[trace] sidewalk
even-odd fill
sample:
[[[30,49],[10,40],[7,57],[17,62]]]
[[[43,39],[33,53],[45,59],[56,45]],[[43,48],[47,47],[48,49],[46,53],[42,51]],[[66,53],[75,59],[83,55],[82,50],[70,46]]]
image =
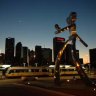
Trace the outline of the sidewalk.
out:
[[[54,82],[53,78],[49,79],[44,78],[46,79],[42,79],[38,78],[38,80],[28,81],[21,82],[23,83],[23,84],[31,86],[34,86],[46,89],[53,90],[59,92],[65,93],[77,96],[96,96],[96,89],[91,87],[86,86],[82,81],[83,80],[77,79],[79,80],[67,79],[69,80],[65,79],[61,80],[61,85],[59,86],[55,85]]]

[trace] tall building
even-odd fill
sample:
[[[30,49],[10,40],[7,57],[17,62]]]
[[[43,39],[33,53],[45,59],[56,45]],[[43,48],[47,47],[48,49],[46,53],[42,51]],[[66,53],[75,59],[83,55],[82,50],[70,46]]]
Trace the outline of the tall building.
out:
[[[83,58],[79,58],[80,63],[83,64]]]
[[[91,66],[89,67],[94,68],[96,68],[96,48],[92,49],[89,49],[89,51],[90,63]]]
[[[52,49],[48,48],[42,48],[42,52],[43,58],[42,64],[45,66],[49,66],[52,62]]]
[[[65,42],[65,38],[58,37],[54,37],[53,40],[53,52],[54,62],[55,62],[57,55],[61,48],[64,46]],[[65,53],[63,53],[60,63],[61,64],[65,64]]]
[[[23,62],[24,66],[29,66],[29,51],[28,47],[23,47]]]
[[[79,59],[79,50],[76,50],[76,54],[78,59]]]
[[[10,64],[10,65],[14,66],[14,51],[15,39],[13,38],[8,37],[7,39],[6,37],[5,48],[5,62],[6,64]]]
[[[21,66],[22,64],[22,56],[23,58],[22,46],[21,42],[19,42],[16,44],[15,57],[15,62],[16,66]]]
[[[35,52],[36,51],[30,50],[29,57],[29,65],[31,66],[35,66]]]
[[[42,50],[41,46],[37,46],[36,44],[35,49],[35,62],[36,66],[42,66],[42,58],[43,60],[42,54]]]
[[[0,64],[4,64],[5,60],[5,54],[4,53],[0,53]]]
[[[66,65],[73,65],[72,57],[71,52],[71,46],[72,45],[68,44],[65,51],[66,53],[65,52],[66,56],[65,54],[66,58]]]
[[[66,63],[67,65],[71,65],[74,66],[72,57],[71,52],[71,46],[72,45],[68,44],[65,51],[66,57]],[[76,50],[76,56],[79,60],[79,50]]]
[[[65,39],[60,37],[56,37],[54,38],[53,39],[53,50],[54,62],[56,59],[57,55],[60,50],[64,45],[65,43]],[[71,46],[72,45],[68,44],[63,54],[61,59],[60,64],[73,65],[74,65],[73,62],[71,52]],[[76,50],[77,57],[79,60],[79,50]]]

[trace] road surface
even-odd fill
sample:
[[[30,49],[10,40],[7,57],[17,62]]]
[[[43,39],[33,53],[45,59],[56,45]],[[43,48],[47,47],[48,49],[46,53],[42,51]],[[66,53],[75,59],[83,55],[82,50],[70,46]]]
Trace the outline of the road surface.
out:
[[[0,80],[0,96],[73,96],[75,95],[64,94],[66,93],[54,91],[46,89],[33,86],[26,85],[18,83],[17,82],[21,80],[15,79],[10,80],[12,79],[6,79],[4,80]]]

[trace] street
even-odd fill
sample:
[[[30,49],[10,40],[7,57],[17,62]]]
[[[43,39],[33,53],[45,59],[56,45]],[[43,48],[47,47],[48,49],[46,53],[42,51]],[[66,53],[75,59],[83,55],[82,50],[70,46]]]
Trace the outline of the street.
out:
[[[96,88],[94,88],[86,86],[82,80],[81,81],[79,76],[75,76],[75,78],[72,77],[74,76],[61,76],[61,84],[60,86],[56,86],[54,83],[54,78],[52,77],[36,77],[36,80],[32,78],[27,78],[25,81],[24,78],[10,79],[4,78],[0,78],[0,95],[7,96],[21,96],[19,95],[28,96],[95,96],[96,92]],[[94,77],[95,77],[95,76],[91,74],[89,77],[93,78]],[[91,80],[94,80],[96,83],[96,78],[95,78],[93,79]]]
[[[73,96],[75,95],[71,95],[60,92],[48,90],[49,89],[39,88],[41,87],[30,86],[18,83],[16,82],[20,82],[20,79],[7,79],[5,80],[0,80],[0,95],[3,96]]]

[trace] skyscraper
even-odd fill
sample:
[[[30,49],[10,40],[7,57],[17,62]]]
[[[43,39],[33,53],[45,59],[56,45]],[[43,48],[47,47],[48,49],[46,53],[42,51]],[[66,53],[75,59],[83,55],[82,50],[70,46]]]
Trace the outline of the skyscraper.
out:
[[[65,50],[66,52],[66,56],[65,54],[66,58],[66,65],[73,65],[72,57],[71,52],[71,46],[72,45],[68,44]]]
[[[5,60],[4,61],[5,57],[5,54],[4,53],[0,53],[0,64],[4,64]]]
[[[8,37],[7,39],[6,37],[5,48],[5,62],[6,64],[10,64],[10,65],[14,66],[14,51],[15,39],[13,38]]]
[[[23,47],[23,62],[24,66],[29,66],[29,51],[28,47]]]
[[[54,61],[55,61],[58,53],[63,46],[64,46],[65,42],[65,38],[58,37],[54,37],[56,38],[53,38],[53,51]],[[71,52],[71,46],[72,45],[68,44],[65,50],[64,51],[64,52],[61,59],[60,64],[73,65],[72,57]],[[79,60],[79,50],[76,50],[77,57]]]
[[[53,50],[54,62],[55,62],[57,55],[60,50],[64,45],[65,41],[65,38],[58,37],[54,37],[53,40]],[[64,64],[65,62],[65,53],[63,53],[60,63],[60,64]]]
[[[35,52],[36,51],[30,50],[29,57],[29,65],[31,66],[35,66]]]
[[[48,48],[42,48],[42,52],[43,60],[43,65],[46,66],[50,65],[52,62],[52,49]]]
[[[16,45],[15,56],[15,60],[16,66],[20,66],[22,63],[23,51],[22,53],[23,49],[22,51],[22,46],[21,42],[18,42]]]
[[[71,50],[71,46],[72,45],[68,44],[65,50],[66,58],[66,63],[67,65],[71,65],[74,66],[72,57]],[[76,50],[76,56],[79,60],[79,50]]]
[[[35,62],[37,65],[35,66],[42,66],[42,57],[43,59],[42,54],[42,50],[41,46],[37,46],[36,44],[35,49]]]
[[[91,68],[96,68],[96,48],[92,49],[89,49],[89,53],[90,61]]]

